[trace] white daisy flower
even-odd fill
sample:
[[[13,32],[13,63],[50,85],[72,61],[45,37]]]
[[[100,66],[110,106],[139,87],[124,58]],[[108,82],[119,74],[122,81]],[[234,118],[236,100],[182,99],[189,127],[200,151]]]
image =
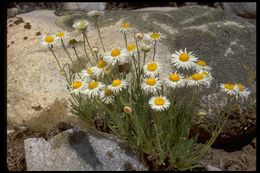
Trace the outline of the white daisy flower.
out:
[[[114,98],[113,91],[111,89],[107,88],[106,88],[100,92],[100,98],[102,101],[103,102],[106,104],[109,104],[114,102],[115,101]]]
[[[128,57],[135,56],[137,55],[137,48],[135,44],[131,43],[130,42],[127,46],[127,48],[125,50],[127,54]]]
[[[196,73],[194,74],[189,78],[186,80],[188,86],[199,86],[204,85],[208,86],[210,85],[210,81],[209,78],[204,77],[204,75],[199,73]]]
[[[221,91],[222,91],[228,94],[229,95],[236,95],[236,93],[235,86],[232,84],[221,84],[220,87]]]
[[[141,85],[141,89],[146,93],[156,93],[156,92],[161,90],[161,87],[162,85],[158,78],[148,78],[144,79],[142,84]]]
[[[57,33],[56,36],[59,40],[63,39],[64,40],[68,38],[69,38],[70,35],[69,34],[67,31],[61,31]]]
[[[87,83],[85,84],[87,85],[85,89],[82,92],[88,96],[89,98],[93,98],[94,97],[99,96],[99,95],[101,91],[105,86],[105,85],[100,82],[93,80],[92,80]]]
[[[104,75],[105,73],[104,69],[107,65],[106,61],[102,60],[99,60],[97,63],[97,65],[93,67],[93,72],[94,76]]]
[[[78,30],[83,30],[87,29],[90,24],[89,23],[86,19],[79,19],[74,22],[72,27]]]
[[[159,74],[159,73],[161,69],[161,64],[156,62],[149,62],[143,66],[144,74],[148,76],[154,77]]]
[[[81,77],[85,80],[89,81],[94,74],[94,67],[88,67],[88,68],[83,70],[79,73]]]
[[[103,57],[103,58],[108,64],[113,66],[117,63],[121,61],[124,61],[127,55],[125,50],[123,49],[113,48],[115,49],[113,49],[110,51],[105,53]]]
[[[177,87],[178,88],[184,87],[186,83],[184,79],[184,76],[183,75],[176,72],[174,73],[169,74],[168,78],[166,79],[165,80],[166,87],[167,86],[171,88],[174,89]]]
[[[69,88],[70,93],[77,94],[81,93],[86,87],[86,83],[82,80],[75,80],[71,85]]]
[[[117,80],[113,80],[112,84],[107,87],[115,93],[117,93],[121,91],[122,89],[126,89],[127,85],[127,84],[126,80],[125,80],[115,79]]]
[[[149,101],[149,104],[153,110],[160,111],[162,111],[168,109],[170,105],[170,101],[164,96],[154,96],[156,97],[152,97]]]
[[[203,70],[210,71],[212,68],[206,65],[206,62],[202,60],[198,60],[196,63],[195,69],[198,71]]]
[[[57,44],[59,38],[58,38],[54,35],[43,35],[39,37],[40,45],[45,47],[52,46],[56,44]]]
[[[104,13],[104,11],[100,10],[92,10],[90,11],[86,14],[90,17],[94,18],[98,18],[98,17],[103,15]]]
[[[248,88],[245,88],[245,86],[241,84],[235,84],[234,89],[235,90],[237,94],[237,99],[238,97],[238,96],[242,98],[242,100],[247,99],[248,95],[251,93]]]
[[[148,32],[150,33],[145,33],[144,36],[145,39],[151,41],[159,41],[163,38],[166,38],[165,35],[164,35],[160,32]]]
[[[133,32],[133,28],[132,27],[129,23],[130,22],[126,22],[126,23],[121,24],[121,26],[119,30],[119,32],[121,32],[125,34],[131,32]]]
[[[187,70],[192,68],[196,66],[195,62],[196,62],[198,58],[196,58],[192,52],[187,52],[185,47],[185,50],[183,51],[182,49],[178,51],[176,51],[171,55],[172,57],[171,61],[174,66],[179,69],[179,68],[186,69],[187,69]]]
[[[203,75],[204,77],[209,79],[211,83],[213,80],[213,76],[212,78],[211,72],[210,72],[206,70],[202,70],[198,71],[198,73]]]

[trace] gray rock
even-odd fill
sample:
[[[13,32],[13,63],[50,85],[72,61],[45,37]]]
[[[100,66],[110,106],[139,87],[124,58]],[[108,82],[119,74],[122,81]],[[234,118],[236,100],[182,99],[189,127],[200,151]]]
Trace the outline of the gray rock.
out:
[[[243,2],[239,3],[225,2],[226,3],[222,3],[222,5],[224,10],[232,12],[240,16],[245,18],[256,19],[256,3],[254,2]]]
[[[16,8],[9,8],[7,11],[7,18],[10,18],[16,16],[17,12],[18,14],[18,9]]]
[[[223,171],[221,169],[210,165],[207,165],[205,168],[206,171]]]
[[[70,2],[68,3],[64,3],[62,7],[61,6],[61,10],[74,10],[72,11],[80,10],[85,11],[96,10],[104,10],[106,7],[107,3],[105,2],[91,2],[77,3],[79,2],[75,3]]]
[[[61,170],[72,171],[91,171],[96,170],[115,171],[134,170],[138,171],[143,170],[147,170],[147,167],[142,164],[135,153],[133,151],[127,150],[123,143],[119,140],[110,134],[106,134],[95,131],[82,131],[74,128],[65,131],[55,136],[47,141],[42,138],[29,138],[24,141],[25,147],[25,151],[27,170],[30,171],[49,171],[53,170],[57,171]]]

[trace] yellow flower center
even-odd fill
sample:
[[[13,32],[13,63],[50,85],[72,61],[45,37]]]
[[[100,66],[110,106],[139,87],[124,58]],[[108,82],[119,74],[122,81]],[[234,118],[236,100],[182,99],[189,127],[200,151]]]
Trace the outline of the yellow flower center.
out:
[[[197,65],[202,66],[202,67],[206,66],[206,62],[202,60],[199,60],[197,63]]]
[[[189,55],[187,53],[183,53],[179,56],[179,60],[185,62],[187,62],[189,59]]]
[[[154,86],[156,84],[156,80],[153,78],[149,78],[146,80],[146,84],[152,86]]]
[[[158,99],[157,97],[154,101],[154,104],[158,106],[161,106],[165,104],[165,100],[164,99],[159,97]]]
[[[111,55],[112,57],[116,57],[120,55],[120,53],[121,53],[119,49],[116,48],[111,51]]]
[[[176,82],[180,80],[180,78],[178,74],[170,74],[169,79],[170,80]]]
[[[150,36],[152,39],[159,39],[160,38],[160,34],[156,33],[151,33]]]
[[[105,93],[106,96],[111,96],[112,95],[112,91],[110,89],[106,88],[104,93]]]
[[[196,81],[201,80],[203,79],[203,75],[201,74],[193,74],[192,77],[192,79]]]
[[[127,50],[130,51],[132,51],[136,49],[136,46],[133,44],[128,44],[127,46]]]
[[[128,23],[124,23],[120,26],[125,29],[130,28],[130,24]]]
[[[236,84],[236,86],[239,90],[240,92],[244,91],[245,87],[241,84]]]
[[[112,84],[113,87],[117,87],[117,86],[121,85],[122,81],[118,79],[117,79],[113,81]]]
[[[93,71],[91,67],[87,69],[87,73],[90,75],[94,74],[93,73]]]
[[[104,68],[106,65],[106,61],[102,60],[99,60],[97,64],[97,67],[100,68]]]
[[[155,71],[157,68],[157,64],[155,63],[150,63],[149,65],[148,63],[147,69],[150,71]]]
[[[95,81],[91,81],[93,82],[89,82],[88,87],[88,88],[92,90],[93,89],[97,88],[99,84],[99,83]]]
[[[59,32],[57,35],[57,37],[63,38],[65,34],[64,32]]]
[[[48,36],[46,37],[45,38],[45,42],[50,43],[54,42],[54,37],[52,36]]]
[[[232,84],[224,84],[224,87],[229,90],[233,90],[234,89],[234,85]]]
[[[204,70],[201,74],[207,77],[209,77],[209,74],[205,71]]]
[[[74,89],[77,89],[82,86],[82,82],[80,81],[75,81],[72,85],[73,90]]]

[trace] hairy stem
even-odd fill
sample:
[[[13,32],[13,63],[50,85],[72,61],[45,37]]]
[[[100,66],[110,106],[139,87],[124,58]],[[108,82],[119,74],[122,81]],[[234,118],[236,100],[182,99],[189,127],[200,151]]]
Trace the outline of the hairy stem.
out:
[[[127,49],[127,44],[128,46],[127,41],[126,33],[124,33],[124,39],[126,47]]]
[[[154,62],[156,51],[156,40],[154,43],[154,49],[153,56],[153,60]]]
[[[83,33],[85,38],[87,42],[89,48],[93,57],[94,57],[94,53],[93,52],[89,41],[86,34],[85,33],[84,31]]]
[[[61,39],[61,42],[63,47],[65,51],[69,57],[70,60],[73,64],[74,66],[75,64],[72,59],[68,51],[67,50],[63,41],[63,39]]]
[[[49,48],[55,58],[56,61],[59,66],[60,70],[62,71],[63,70],[58,60],[51,47],[50,45]]]
[[[96,17],[96,25],[98,32],[98,33],[101,43],[104,53],[105,51],[105,50],[103,42],[101,35],[100,28],[99,30],[98,21]]]

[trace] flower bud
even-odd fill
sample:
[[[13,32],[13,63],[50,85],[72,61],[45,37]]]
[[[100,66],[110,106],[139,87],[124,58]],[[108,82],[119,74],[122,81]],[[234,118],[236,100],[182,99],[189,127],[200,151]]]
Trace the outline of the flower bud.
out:
[[[92,49],[92,50],[94,53],[98,53],[99,52],[99,48],[97,46],[93,46]]]
[[[144,52],[149,52],[152,48],[152,46],[147,44],[143,44],[142,43],[141,48]]]
[[[132,112],[132,108],[128,106],[125,106],[124,108],[124,112],[127,113],[131,113]]]
[[[139,32],[135,33],[135,39],[138,41],[142,39],[143,38],[143,34]]]

